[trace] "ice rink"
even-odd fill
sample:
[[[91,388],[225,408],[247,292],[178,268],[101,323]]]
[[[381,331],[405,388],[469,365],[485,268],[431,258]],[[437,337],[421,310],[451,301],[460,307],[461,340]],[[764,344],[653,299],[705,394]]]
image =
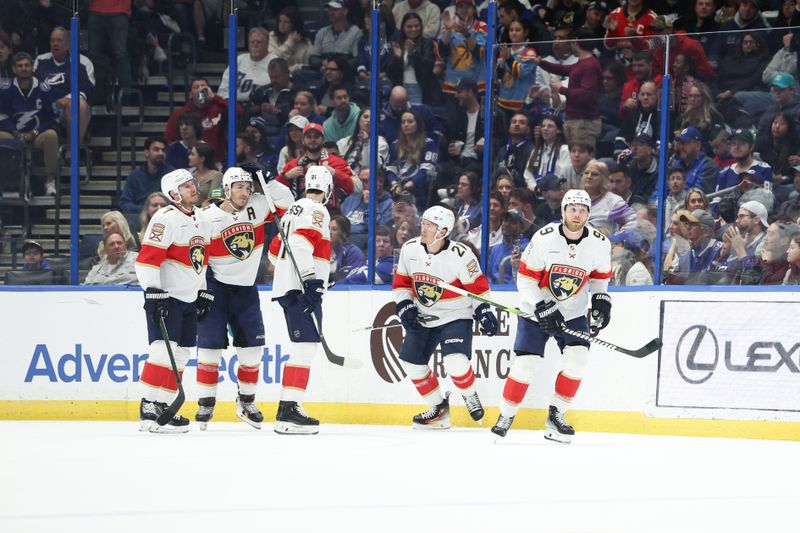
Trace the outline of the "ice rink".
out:
[[[797,510],[800,505],[798,444],[793,442],[582,433],[568,447],[543,440],[541,431],[513,430],[498,443],[488,429],[456,428],[446,431],[415,431],[408,427],[340,425],[324,425],[318,436],[278,436],[268,422],[260,432],[238,423],[212,423],[207,432],[192,431],[185,435],[139,434],[134,422],[16,422],[0,421],[0,531],[7,533],[40,532],[242,532],[503,532],[786,532],[800,532]]]

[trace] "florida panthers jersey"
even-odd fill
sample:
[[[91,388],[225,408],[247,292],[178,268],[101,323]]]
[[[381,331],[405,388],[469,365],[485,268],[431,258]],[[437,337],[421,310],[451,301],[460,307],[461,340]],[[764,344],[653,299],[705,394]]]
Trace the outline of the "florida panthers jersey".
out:
[[[214,203],[203,211],[211,227],[211,243],[208,253],[209,267],[215,279],[226,284],[240,286],[252,286],[255,282],[264,247],[265,222],[273,221],[265,196],[261,194],[253,194],[243,209],[230,214]],[[293,201],[291,191],[283,185],[273,180],[267,186],[279,216],[282,216]]]
[[[135,265],[136,273],[141,286],[145,289],[152,287],[166,291],[172,297],[188,303],[196,300],[198,290],[206,288],[205,273],[208,262],[206,249],[210,242],[210,226],[200,209],[195,209],[192,214],[186,214],[176,206],[171,205],[160,209],[154,214],[146,230]]]
[[[472,251],[463,244],[450,241],[436,254],[429,254],[417,236],[404,244],[401,250],[393,287],[395,301],[412,300],[422,314],[428,314],[439,318],[434,321],[426,322],[425,327],[434,327],[459,319],[472,319],[474,308],[481,303],[440,287],[438,283],[443,282],[466,290],[474,294],[490,297],[490,289],[487,279],[480,269],[478,261]]]
[[[517,284],[521,299],[520,307],[524,312],[533,313],[537,303],[544,300],[555,300],[564,318],[568,320],[584,315],[588,307],[589,292],[585,289],[588,283],[591,293],[607,292],[608,281],[611,276],[610,256],[611,252],[610,244],[606,237],[590,226],[586,226],[580,239],[573,241],[565,238],[562,223],[550,223],[535,234],[522,255]]]
[[[293,255],[303,279],[319,278],[327,283],[330,275],[330,264],[331,248],[329,227],[330,215],[324,205],[308,198],[302,198],[293,204],[282,218],[281,223]],[[285,246],[278,234],[270,244],[269,253],[270,260],[275,266],[273,285],[273,299],[282,296],[292,290],[301,290],[301,285]]]

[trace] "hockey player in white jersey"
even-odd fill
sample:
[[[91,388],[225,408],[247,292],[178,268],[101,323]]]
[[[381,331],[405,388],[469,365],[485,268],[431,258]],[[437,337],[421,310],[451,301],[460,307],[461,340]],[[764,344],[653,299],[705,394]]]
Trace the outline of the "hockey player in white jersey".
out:
[[[446,429],[450,427],[449,392],[442,396],[436,374],[429,367],[430,359],[436,347],[440,345],[445,368],[463,397],[470,416],[480,423],[485,413],[475,388],[475,377],[471,365],[473,318],[479,322],[481,331],[490,336],[497,333],[499,323],[490,306],[441,288],[439,284],[444,282],[488,298],[490,294],[489,282],[481,271],[476,257],[469,248],[448,238],[454,226],[455,218],[451,210],[442,206],[432,206],[423,213],[420,236],[405,243],[401,249],[398,265],[393,284],[396,309],[406,331],[400,355],[402,367],[423,398],[431,406],[428,410],[413,417],[413,428]],[[420,313],[436,317],[432,320],[419,321]]]
[[[333,178],[329,170],[322,166],[311,166],[305,174],[306,188],[305,197],[296,201],[280,220],[287,242],[283,242],[279,235],[274,238],[269,247],[269,259],[275,266],[273,285],[273,297],[283,309],[291,344],[289,355],[282,372],[282,391],[276,417],[275,432],[281,434],[315,434],[319,432],[319,421],[308,416],[301,406],[310,376],[310,368],[320,340],[316,325],[322,326],[322,299],[330,272],[331,243],[329,230],[330,216],[325,206],[333,191]],[[289,255],[290,251],[296,262],[296,269]],[[316,316],[316,324],[312,318],[311,313]]]
[[[176,394],[178,387],[160,325],[160,317],[164,318],[177,368],[181,373],[189,358],[191,349],[196,346],[198,320],[203,320],[207,315],[214,298],[213,292],[206,288],[207,247],[210,241],[210,227],[196,206],[200,200],[196,180],[186,169],[179,169],[167,173],[161,180],[161,190],[174,203],[161,209],[154,214],[144,234],[141,249],[135,263],[136,274],[144,292],[148,335],[150,346],[148,359],[145,363],[140,380],[143,392],[140,408],[140,431],[184,433],[188,431],[189,420],[177,414],[164,426],[159,426],[156,421]]]
[[[564,415],[580,384],[588,361],[589,342],[562,332],[565,324],[571,329],[589,333],[590,328],[586,315],[591,291],[591,330],[597,331],[606,327],[610,321],[611,300],[606,291],[611,274],[609,242],[604,235],[586,224],[591,210],[591,199],[585,191],[572,188],[562,198],[562,213],[563,221],[549,224],[536,233],[522,255],[517,284],[520,295],[520,309],[535,316],[536,320],[519,317],[514,349],[516,357],[506,380],[500,405],[500,416],[492,432],[502,437],[506,435],[524,398],[533,375],[536,357],[543,357],[545,345],[549,337],[554,336],[563,355],[562,369],[557,378],[545,425],[545,438],[562,443],[570,443],[575,430],[564,420]]]
[[[251,173],[240,167],[230,167],[222,178],[225,200],[210,205],[203,212],[211,227],[211,244],[209,248],[207,280],[208,288],[214,292],[215,299],[207,318],[198,329],[197,381],[199,390],[198,409],[195,419],[203,431],[213,416],[221,355],[228,346],[228,333],[229,327],[238,356],[236,414],[239,419],[259,430],[264,417],[255,404],[255,397],[265,341],[265,332],[258,291],[255,282],[264,248],[265,225],[273,219],[265,195],[253,192],[253,179]],[[280,217],[294,201],[290,189],[272,179],[266,186]]]

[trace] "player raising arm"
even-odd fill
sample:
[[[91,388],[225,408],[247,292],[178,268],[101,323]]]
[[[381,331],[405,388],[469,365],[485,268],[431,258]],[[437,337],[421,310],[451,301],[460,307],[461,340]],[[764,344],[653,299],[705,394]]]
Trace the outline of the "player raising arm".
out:
[[[423,213],[420,237],[409,240],[402,247],[393,286],[397,312],[406,331],[400,355],[403,368],[420,394],[431,407],[426,411],[413,417],[413,428],[450,428],[449,391],[443,398],[437,378],[428,365],[435,348],[440,345],[446,370],[461,393],[471,417],[476,421],[482,421],[484,411],[475,388],[475,377],[471,366],[473,319],[478,320],[482,332],[490,336],[497,333],[498,321],[489,305],[477,302],[442,288],[437,284],[444,282],[486,297],[491,296],[488,281],[481,271],[475,256],[467,246],[448,240],[455,222],[454,213],[444,206],[432,206]],[[417,320],[421,313],[437,318],[427,321]]]
[[[611,277],[609,241],[600,233],[587,225],[591,204],[590,196],[583,190],[573,189],[565,194],[562,201],[563,222],[551,223],[536,233],[522,255],[517,283],[523,311],[535,315],[536,320],[519,317],[514,349],[516,357],[506,381],[500,406],[500,417],[491,432],[505,437],[524,398],[533,374],[536,357],[543,357],[546,341],[554,336],[563,355],[562,371],[558,374],[545,426],[545,439],[569,444],[575,430],[564,420],[564,415],[581,382],[588,359],[589,342],[562,332],[564,324],[575,330],[589,332],[589,325],[585,315],[591,291],[592,330],[600,330],[607,326],[610,318],[611,300],[607,292],[608,281]]]
[[[209,290],[213,290],[215,299],[206,319],[198,328],[198,352],[197,379],[199,391],[199,408],[195,418],[203,431],[213,416],[221,355],[228,346],[228,327],[232,333],[233,344],[238,355],[236,415],[247,424],[260,429],[263,416],[254,402],[265,340],[265,332],[258,291],[255,282],[264,247],[265,224],[273,220],[264,194],[253,193],[253,179],[251,173],[240,167],[230,167],[225,173],[222,180],[225,200],[211,204],[203,213],[211,227],[211,243],[208,255],[209,266],[206,278]],[[290,189],[272,179],[266,186],[280,217],[293,201]]]
[[[197,322],[204,319],[214,299],[213,292],[206,289],[205,273],[208,261],[206,250],[210,240],[210,228],[196,205],[200,201],[196,180],[186,169],[178,169],[165,174],[161,180],[161,191],[174,203],[155,212],[148,226],[134,267],[141,286],[145,289],[145,308],[150,351],[140,379],[143,392],[140,408],[140,430],[158,433],[184,433],[188,431],[189,420],[177,414],[162,427],[156,421],[176,394],[178,387],[160,325],[160,318],[164,318],[177,369],[181,373],[189,358],[191,348],[196,346]]]

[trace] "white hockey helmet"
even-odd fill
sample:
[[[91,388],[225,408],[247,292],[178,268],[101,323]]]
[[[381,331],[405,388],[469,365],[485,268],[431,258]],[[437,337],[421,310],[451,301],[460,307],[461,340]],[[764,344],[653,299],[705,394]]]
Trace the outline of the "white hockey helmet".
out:
[[[319,191],[324,193],[325,197],[323,204],[327,203],[333,191],[333,178],[329,170],[323,166],[315,165],[317,166],[310,166],[306,172],[305,177],[305,189]]]
[[[455,224],[455,217],[452,211],[445,207],[436,205],[425,210],[422,216],[422,220],[426,220],[437,226],[439,230],[446,230],[445,237],[449,236],[452,231]]]
[[[181,185],[190,181],[196,181],[193,175],[187,169],[176,169],[165,174],[161,179],[161,187],[162,193],[168,197],[173,203],[179,203],[182,201],[179,189]],[[178,198],[176,201],[171,194],[173,192],[177,194]]]
[[[587,211],[591,213],[591,199],[586,191],[581,189],[570,189],[565,194],[561,203],[561,209],[563,213],[567,206],[573,204],[583,205],[587,207]]]
[[[245,182],[254,183],[250,173],[239,167],[230,167],[225,172],[222,179],[222,183],[225,196],[226,199],[230,199],[231,189],[234,182]]]

